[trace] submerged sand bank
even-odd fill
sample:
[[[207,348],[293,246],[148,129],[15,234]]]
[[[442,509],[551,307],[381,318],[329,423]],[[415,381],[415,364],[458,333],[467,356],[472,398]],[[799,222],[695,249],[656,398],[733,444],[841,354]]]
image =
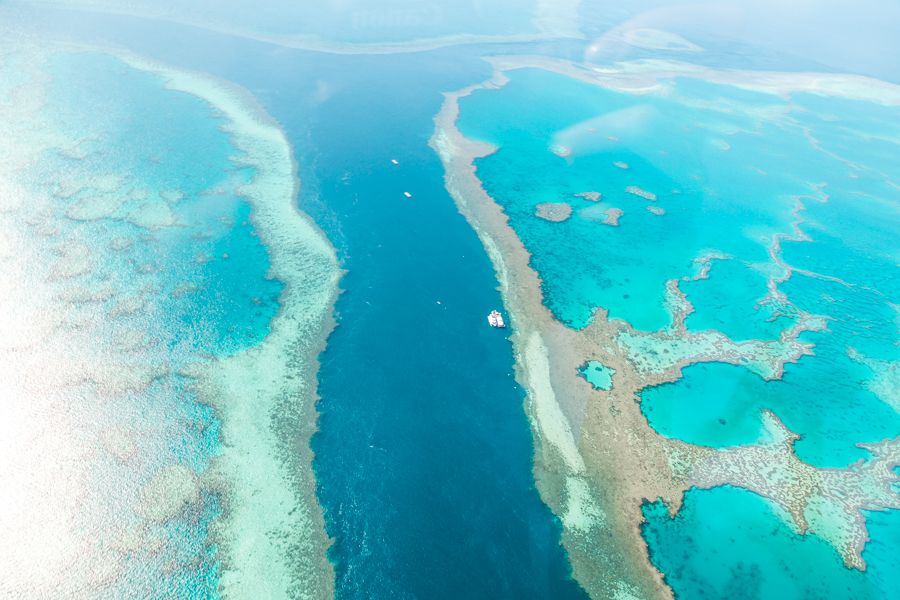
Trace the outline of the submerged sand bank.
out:
[[[812,352],[812,347],[798,338],[802,332],[821,329],[825,323],[809,315],[775,341],[738,344],[717,332],[693,333],[684,328],[684,319],[693,309],[674,279],[667,286],[672,325],[658,332],[642,333],[598,310],[589,326],[577,332],[558,323],[543,302],[540,277],[529,264],[530,255],[510,225],[502,207],[487,194],[477,175],[476,161],[497,149],[464,137],[457,127],[460,99],[481,89],[495,89],[507,83],[506,71],[521,68],[541,68],[630,94],[653,93],[661,80],[676,72],[731,83],[738,75],[669,64],[659,72],[648,71],[643,63],[602,71],[591,66],[544,58],[503,56],[489,59],[496,69],[491,80],[446,95],[431,143],[444,164],[446,186],[461,211],[479,235],[494,264],[512,325],[518,380],[525,388],[536,448],[535,475],[543,498],[564,523],[563,539],[577,579],[594,598],[671,597],[671,592],[651,563],[640,530],[642,501],[663,499],[674,515],[687,488],[733,484],[761,494],[782,507],[797,531],[811,529],[834,545],[848,565],[862,567],[861,551],[867,536],[861,511],[869,506],[896,507],[899,499],[891,491],[892,469],[900,460],[900,440],[886,441],[871,449],[875,458],[862,469],[817,469],[796,459],[790,442],[796,437],[771,415],[766,417],[771,443],[719,451],[660,437],[649,425],[640,409],[638,393],[646,387],[677,380],[687,364],[715,361],[745,365],[766,378],[780,378],[785,364]],[[842,94],[890,103],[900,100],[897,87],[885,83],[869,89],[853,76],[808,75],[796,78],[750,73],[744,81],[775,94],[790,89]],[[595,389],[577,373],[580,367],[592,359],[615,371],[609,392]],[[814,522],[824,513],[840,522]],[[772,251],[779,254],[778,237]],[[694,277],[705,277],[703,268]]]

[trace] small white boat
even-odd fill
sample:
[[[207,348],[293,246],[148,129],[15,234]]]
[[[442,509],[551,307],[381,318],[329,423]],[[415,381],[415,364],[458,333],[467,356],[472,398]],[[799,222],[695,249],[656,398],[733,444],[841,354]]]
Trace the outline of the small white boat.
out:
[[[500,312],[493,310],[488,316],[487,318],[490,326],[496,328],[505,328],[506,326],[503,318]]]
[[[405,190],[404,195],[407,198],[412,198],[412,194],[410,192],[406,191]]]
[[[400,162],[396,159],[391,159],[391,163],[394,165],[398,165],[399,163]]]

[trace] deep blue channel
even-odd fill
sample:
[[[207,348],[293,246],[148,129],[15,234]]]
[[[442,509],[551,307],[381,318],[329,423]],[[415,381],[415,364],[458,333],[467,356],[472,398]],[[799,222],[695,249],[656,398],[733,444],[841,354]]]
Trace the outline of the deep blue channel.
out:
[[[167,63],[212,74],[247,87],[284,126],[298,157],[302,186],[300,202],[333,241],[346,271],[336,309],[338,324],[321,359],[319,391],[320,430],[312,440],[319,499],[324,509],[339,598],[583,598],[560,543],[561,524],[541,501],[532,479],[533,445],[520,387],[514,382],[512,346],[503,333],[487,328],[485,314],[502,306],[494,273],[479,241],[443,187],[443,168],[428,143],[444,91],[457,89],[489,77],[489,67],[477,58],[484,48],[374,57],[324,55],[278,48],[183,27],[110,16],[82,17],[78,31],[93,40],[100,36]]]
[[[296,126],[279,101],[270,105],[302,148],[315,149],[316,163],[302,165],[303,201],[336,243],[347,271],[337,309],[339,324],[323,356],[320,374],[320,430],[313,440],[316,475],[329,533],[337,539],[330,555],[337,568],[339,596],[348,598],[577,597],[583,594],[573,581],[559,541],[560,527],[535,490],[531,468],[533,449],[521,391],[513,381],[511,346],[503,334],[486,327],[485,314],[500,303],[494,273],[477,238],[444,190],[442,165],[427,145],[442,98],[438,91],[458,88],[489,75],[481,63],[437,53],[423,56],[319,59],[320,89],[335,89],[334,95],[318,106],[311,124],[300,110]]]

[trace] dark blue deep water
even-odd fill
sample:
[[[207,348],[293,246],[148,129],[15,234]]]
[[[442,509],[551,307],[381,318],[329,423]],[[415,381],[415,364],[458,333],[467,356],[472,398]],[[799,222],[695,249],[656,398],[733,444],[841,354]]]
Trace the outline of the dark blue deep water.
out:
[[[581,597],[582,593],[569,577],[565,556],[559,545],[559,525],[539,499],[531,477],[532,442],[522,404],[523,394],[513,381],[511,347],[503,335],[486,327],[484,314],[501,305],[494,274],[478,240],[443,189],[442,166],[427,145],[442,98],[437,90],[455,88],[488,75],[481,63],[465,63],[439,54],[385,59],[334,59],[322,69],[324,81],[338,91],[319,107],[308,130],[283,117],[291,134],[316,150],[316,163],[302,168],[307,206],[336,243],[348,271],[337,307],[339,325],[324,355],[320,373],[320,431],[313,440],[320,500],[325,509],[329,533],[337,539],[330,555],[337,567],[339,597]]]

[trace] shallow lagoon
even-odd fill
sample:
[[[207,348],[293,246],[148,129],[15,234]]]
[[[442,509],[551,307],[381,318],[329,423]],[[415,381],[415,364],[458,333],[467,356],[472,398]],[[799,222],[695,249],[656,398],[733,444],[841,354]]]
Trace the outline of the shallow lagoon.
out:
[[[596,361],[590,361],[584,365],[580,371],[581,375],[596,389],[608,391],[612,388],[615,370]]]
[[[891,126],[880,131],[877,118],[897,122],[898,109],[804,94],[780,97],[694,80],[666,80],[654,93],[631,95],[603,89],[552,73],[525,69],[507,72],[510,82],[500,89],[482,89],[461,100],[460,130],[467,136],[494,144],[498,151],[475,162],[480,180],[509,216],[543,282],[544,301],[557,317],[572,328],[584,328],[597,307],[641,331],[670,327],[673,308],[666,305],[666,281],[677,281],[692,309],[684,322],[691,332],[720,331],[736,341],[778,339],[805,316],[825,317],[826,330],[803,333],[802,340],[814,343],[814,354],[786,366],[782,380],[767,381],[742,366],[714,363],[690,365],[678,381],[642,391],[641,409],[658,433],[701,446],[722,447],[771,442],[761,411],[770,410],[801,438],[793,444],[798,458],[820,467],[845,467],[870,455],[857,445],[897,437],[900,423],[889,372],[898,356],[896,255],[900,221],[896,174],[883,157],[896,155],[899,138]],[[681,538],[664,529],[662,516],[645,529],[654,559],[679,595],[716,597],[741,588],[739,583],[718,582],[719,574],[751,563],[764,585],[778,589],[782,558],[795,554],[798,565],[813,565],[833,555],[828,574],[841,587],[860,585],[864,595],[884,583],[882,574],[848,572],[828,544],[816,537],[797,537],[788,550],[756,558],[755,541],[735,545],[719,571],[698,568],[688,575],[678,557],[707,521],[724,524],[705,541],[712,552],[726,528],[785,527],[781,516],[751,503],[733,514],[723,503],[742,502],[747,491],[689,492],[685,516],[674,519]],[[572,219],[554,224],[533,217],[535,204],[543,202],[570,202],[575,210]],[[891,528],[872,525],[872,548],[896,545]],[[611,207],[623,209],[616,227],[597,217]],[[654,193],[657,199],[626,192],[629,185]],[[577,195],[588,191],[602,193],[598,203]],[[804,567],[791,576],[808,586]]]

